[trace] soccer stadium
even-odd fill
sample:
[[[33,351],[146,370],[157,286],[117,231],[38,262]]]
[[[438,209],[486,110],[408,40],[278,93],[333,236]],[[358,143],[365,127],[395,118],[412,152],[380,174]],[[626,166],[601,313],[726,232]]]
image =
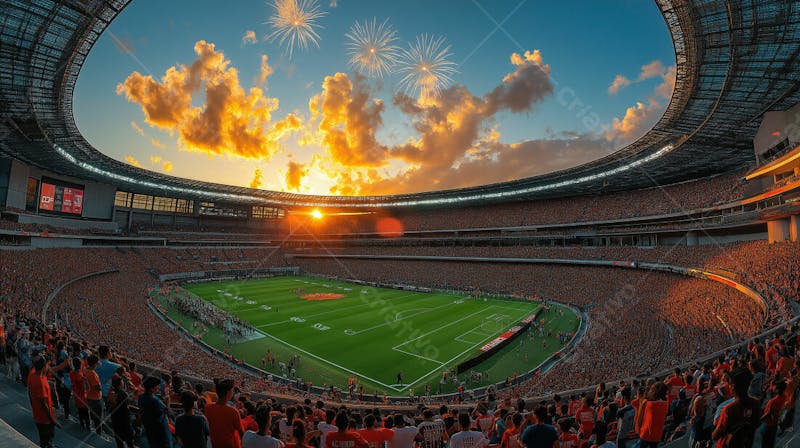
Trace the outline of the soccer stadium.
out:
[[[0,0],[0,447],[302,447],[327,448],[800,447],[795,425],[800,361],[800,0],[643,0],[635,2],[380,2],[285,0],[232,3],[130,0]]]

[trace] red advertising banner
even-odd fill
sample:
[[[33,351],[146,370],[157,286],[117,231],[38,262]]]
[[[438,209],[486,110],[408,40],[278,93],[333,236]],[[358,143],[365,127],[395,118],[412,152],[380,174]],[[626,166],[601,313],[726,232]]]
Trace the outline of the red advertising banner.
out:
[[[42,182],[39,205],[39,210],[50,211],[71,214],[81,215],[84,193],[83,189]]]
[[[41,190],[39,208],[41,210],[45,210],[52,211],[54,208],[55,186],[47,183],[41,183]]]

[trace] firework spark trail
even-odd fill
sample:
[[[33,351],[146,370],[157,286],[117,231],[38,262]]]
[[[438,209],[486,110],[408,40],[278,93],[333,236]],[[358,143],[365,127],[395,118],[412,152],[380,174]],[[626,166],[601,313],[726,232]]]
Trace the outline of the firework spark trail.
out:
[[[425,100],[434,96],[453,81],[451,76],[457,73],[456,64],[448,59],[452,56],[450,48],[443,37],[437,37],[425,34],[417,36],[415,44],[410,44],[409,48],[402,50],[397,71],[402,77],[398,85],[410,95],[415,95],[421,100]]]
[[[274,0],[272,4],[274,12],[267,22],[274,29],[266,38],[271,41],[277,40],[279,45],[283,46],[290,59],[296,47],[306,49],[312,44],[319,48],[319,41],[320,37],[315,28],[323,28],[317,21],[328,13],[320,10],[317,0]]]
[[[345,36],[348,40],[346,45],[348,55],[350,56],[349,65],[353,68],[379,78],[390,73],[398,61],[400,54],[400,47],[394,44],[398,39],[396,30],[388,23],[388,18],[378,25],[377,19],[373,18],[372,22],[356,22]]]

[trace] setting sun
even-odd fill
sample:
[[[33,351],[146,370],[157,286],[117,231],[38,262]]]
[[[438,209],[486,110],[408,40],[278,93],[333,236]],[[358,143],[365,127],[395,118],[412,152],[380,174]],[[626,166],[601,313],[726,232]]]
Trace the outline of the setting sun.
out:
[[[317,220],[321,219],[323,217],[323,213],[319,210],[317,209],[315,209],[311,211],[311,217]]]

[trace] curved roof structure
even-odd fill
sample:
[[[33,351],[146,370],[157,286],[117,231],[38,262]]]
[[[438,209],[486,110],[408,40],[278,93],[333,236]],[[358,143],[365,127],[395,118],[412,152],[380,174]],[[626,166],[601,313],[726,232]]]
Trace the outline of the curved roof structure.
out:
[[[677,182],[741,168],[754,160],[752,140],[764,111],[785,110],[800,101],[800,0],[655,0],[670,30],[676,55],[677,75],[675,90],[667,110],[656,125],[638,140],[606,157],[573,168],[509,182],[460,189],[388,196],[316,196],[250,189],[174,177],[130,166],[107,156],[90,145],[75,126],[72,101],[75,84],[81,68],[94,43],[131,0],[0,0],[0,111],[3,125],[0,129],[0,153],[62,175],[116,185],[121,190],[155,195],[239,203],[262,203],[286,207],[331,206],[363,208],[456,205],[508,201],[640,188]]]

